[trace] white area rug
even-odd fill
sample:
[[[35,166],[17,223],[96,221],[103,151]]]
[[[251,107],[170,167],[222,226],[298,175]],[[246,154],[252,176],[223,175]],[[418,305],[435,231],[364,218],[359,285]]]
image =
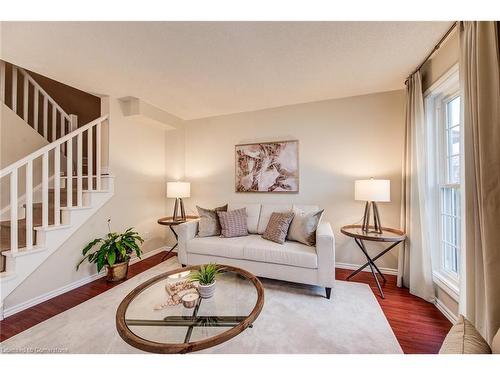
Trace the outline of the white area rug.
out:
[[[225,343],[197,353],[403,353],[371,289],[366,284],[338,281],[333,291],[331,301],[324,298],[324,289],[264,279],[263,283],[265,288],[265,302],[263,310],[251,328]],[[176,258],[172,258],[110,290],[25,331],[1,343],[2,352],[40,352],[91,353],[145,353],[130,346],[119,337],[115,327],[115,313],[120,302],[133,288],[156,275],[179,267]]]

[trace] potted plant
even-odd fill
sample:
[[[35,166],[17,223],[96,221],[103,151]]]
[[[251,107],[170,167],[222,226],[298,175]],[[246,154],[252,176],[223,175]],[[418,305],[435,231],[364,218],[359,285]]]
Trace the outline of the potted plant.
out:
[[[98,273],[105,265],[107,268],[107,273],[106,277],[107,281],[119,281],[127,278],[128,267],[131,254],[134,253],[140,258],[142,253],[138,243],[145,242],[133,228],[129,228],[123,233],[109,232],[105,237],[95,239],[88,244],[82,251],[83,259],[77,264],[77,270],[83,261],[87,260],[91,263],[96,263]],[[96,245],[101,245],[94,251],[90,252]],[[108,220],[108,229],[109,225],[110,220]]]
[[[215,291],[216,281],[216,277],[220,271],[219,265],[210,263],[212,264],[202,265],[199,270],[194,272],[190,274],[190,279],[199,283],[198,287],[198,291],[201,298],[210,298],[214,295]]]

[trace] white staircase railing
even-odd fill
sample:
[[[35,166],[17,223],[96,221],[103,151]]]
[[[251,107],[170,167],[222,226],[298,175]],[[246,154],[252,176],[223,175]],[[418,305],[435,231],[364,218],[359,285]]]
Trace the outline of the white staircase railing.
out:
[[[65,190],[67,188],[67,207],[73,207],[73,179],[76,178],[76,185],[77,207],[83,207],[83,180],[87,179],[87,190],[101,190],[101,181],[102,127],[108,123],[108,115],[105,115],[63,136],[29,155],[6,167],[0,171],[0,181],[5,178],[10,177],[10,194],[9,198],[10,214],[10,251],[14,253],[18,252],[18,178],[21,173],[25,173],[25,192],[26,212],[25,216],[26,236],[26,249],[33,248],[33,165],[37,159],[41,157],[42,171],[41,177],[42,193],[41,209],[42,213],[42,227],[49,227],[49,162],[53,162],[54,180],[53,184],[54,194],[54,225],[60,225],[61,208],[60,204],[61,178],[66,178]],[[86,137],[86,151],[88,158],[86,176],[83,172],[84,133]],[[61,164],[61,151],[64,146],[66,148],[67,156],[65,166]],[[73,175],[73,151],[76,156],[76,176]],[[65,168],[65,177],[60,177]],[[93,181],[95,176],[95,186]],[[95,137],[95,146],[93,142]]]
[[[56,102],[24,69],[0,60],[0,100],[7,105],[26,122],[32,127],[48,141],[52,142],[74,130],[78,127],[77,116],[67,114]],[[8,65],[10,70],[10,79],[7,80]],[[9,102],[6,97],[10,97]]]

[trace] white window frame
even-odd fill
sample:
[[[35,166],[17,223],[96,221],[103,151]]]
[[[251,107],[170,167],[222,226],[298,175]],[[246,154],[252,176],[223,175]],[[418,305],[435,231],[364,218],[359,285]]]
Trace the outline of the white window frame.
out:
[[[434,187],[432,187],[435,212],[433,216],[436,220],[435,232],[431,235],[432,247],[433,280],[439,286],[453,298],[458,301],[459,291],[459,273],[448,272],[443,266],[444,262],[441,242],[442,236],[441,225],[441,206],[442,202],[441,191],[443,187],[458,187],[460,192],[461,206],[460,219],[461,229],[460,258],[463,253],[464,242],[464,224],[463,215],[464,200],[463,175],[460,176],[460,184],[448,184],[445,176],[447,168],[445,164],[447,160],[446,155],[441,154],[447,150],[446,127],[446,103],[460,96],[458,64],[456,64],[430,87],[424,94],[426,125],[430,129],[432,157],[438,165],[433,172]],[[461,165],[463,165],[463,123],[461,119],[461,140],[460,145]],[[461,174],[464,168],[460,168]]]

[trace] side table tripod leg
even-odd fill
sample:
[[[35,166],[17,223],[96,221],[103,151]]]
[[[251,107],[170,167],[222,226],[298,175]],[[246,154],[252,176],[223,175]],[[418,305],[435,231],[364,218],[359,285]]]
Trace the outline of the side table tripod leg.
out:
[[[367,259],[369,265],[374,267],[375,269],[382,278],[385,283],[387,281],[385,277],[374,262],[374,260],[370,258],[362,240],[356,240],[356,242],[363,252]],[[362,267],[364,268],[366,265]]]
[[[380,284],[376,274],[374,271],[372,264],[370,262],[370,268],[374,278],[376,282],[377,287],[380,293],[382,298],[385,299],[385,297]]]
[[[385,281],[385,277],[383,276],[378,268],[374,263],[368,254],[362,240],[357,240],[358,245],[361,249],[366,257],[372,274],[375,280],[378,289],[380,293],[382,298],[385,298],[379,281],[376,272],[375,274],[375,270],[377,270]]]
[[[178,246],[178,236],[174,229],[173,230],[172,226],[169,226],[170,229],[172,233],[173,233],[176,240],[176,242],[172,248],[168,250],[162,258],[162,261],[166,259],[169,254]]]

